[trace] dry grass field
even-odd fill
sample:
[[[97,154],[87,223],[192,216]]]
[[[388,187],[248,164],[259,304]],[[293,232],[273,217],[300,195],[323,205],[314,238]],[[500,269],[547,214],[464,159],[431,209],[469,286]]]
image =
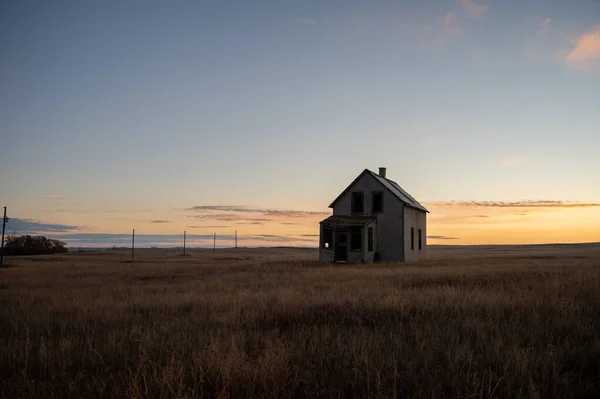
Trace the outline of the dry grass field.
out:
[[[129,263],[129,252],[114,251],[7,259],[11,267],[0,270],[0,396],[10,398],[87,398],[106,397],[161,398],[238,397],[508,397],[513,398],[600,397],[600,245],[568,245],[564,246],[432,247],[430,260],[418,263],[339,266],[316,263],[316,250],[284,249],[191,250],[189,256],[180,256],[179,251],[155,249],[137,250],[135,264]]]

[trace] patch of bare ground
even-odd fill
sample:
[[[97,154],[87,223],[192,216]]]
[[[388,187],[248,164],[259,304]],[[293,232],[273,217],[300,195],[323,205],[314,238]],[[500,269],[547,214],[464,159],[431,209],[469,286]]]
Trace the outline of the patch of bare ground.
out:
[[[432,248],[432,260],[410,264],[334,265],[316,262],[316,250],[277,249],[191,250],[185,258],[176,250],[137,250],[135,263],[125,264],[131,254],[122,251],[8,259],[14,267],[0,270],[0,397],[88,398],[105,397],[426,397],[600,397],[600,254],[595,247],[546,248],[510,247],[504,255],[499,246],[492,249]]]

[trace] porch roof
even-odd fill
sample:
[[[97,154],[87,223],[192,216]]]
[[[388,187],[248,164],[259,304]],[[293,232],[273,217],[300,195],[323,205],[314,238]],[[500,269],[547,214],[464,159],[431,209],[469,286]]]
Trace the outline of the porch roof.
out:
[[[324,224],[334,227],[341,227],[360,226],[364,226],[376,220],[376,216],[366,216],[344,215],[333,215],[325,219],[319,223]]]

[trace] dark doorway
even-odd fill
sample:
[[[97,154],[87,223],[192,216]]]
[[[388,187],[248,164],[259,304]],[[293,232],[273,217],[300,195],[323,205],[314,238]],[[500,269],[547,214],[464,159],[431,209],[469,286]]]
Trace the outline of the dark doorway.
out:
[[[335,252],[335,256],[334,261],[339,262],[347,262],[348,244],[348,236],[347,232],[336,232]]]

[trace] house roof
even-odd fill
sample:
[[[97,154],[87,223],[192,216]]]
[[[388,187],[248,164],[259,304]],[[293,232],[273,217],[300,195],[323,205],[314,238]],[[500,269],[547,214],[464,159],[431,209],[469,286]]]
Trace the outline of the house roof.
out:
[[[400,187],[398,183],[386,178],[384,178],[366,168],[333,202],[328,207],[333,208],[334,204],[365,174],[370,174],[378,181],[389,191],[399,199],[406,205],[413,208],[424,211],[424,212],[430,212],[413,197]]]
[[[376,216],[359,216],[351,215],[353,216],[339,215],[333,215],[325,219],[320,222],[322,224],[326,224],[335,227],[340,228],[354,226],[363,226],[368,224],[371,222],[376,220]]]

